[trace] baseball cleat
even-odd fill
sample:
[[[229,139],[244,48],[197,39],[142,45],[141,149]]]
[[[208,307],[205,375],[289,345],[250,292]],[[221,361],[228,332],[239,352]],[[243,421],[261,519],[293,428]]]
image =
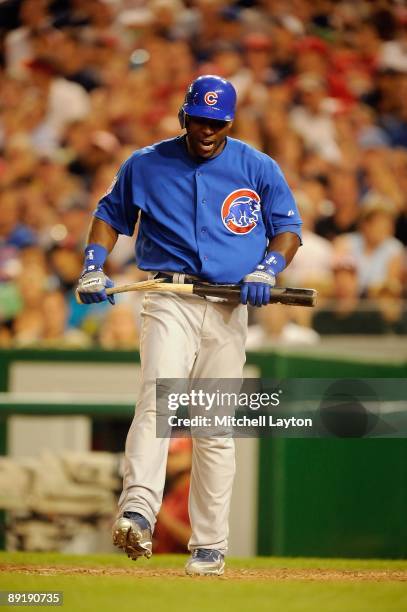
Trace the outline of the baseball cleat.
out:
[[[133,561],[140,557],[150,558],[152,554],[152,533],[148,522],[143,516],[138,513],[132,512],[125,512],[122,517],[116,520],[113,526],[112,533],[114,545],[124,550]]]
[[[191,576],[200,575],[213,575],[218,576],[223,575],[225,566],[224,555],[218,550],[214,549],[197,548],[193,552],[185,567],[186,574]]]

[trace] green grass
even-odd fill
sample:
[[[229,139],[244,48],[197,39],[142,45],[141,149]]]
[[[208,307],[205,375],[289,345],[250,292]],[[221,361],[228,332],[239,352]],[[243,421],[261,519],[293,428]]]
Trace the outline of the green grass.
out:
[[[367,582],[278,580],[245,580],[206,578],[191,579],[182,575],[174,577],[149,577],[137,578],[137,568],[150,569],[183,568],[186,556],[155,556],[149,561],[141,560],[136,563],[131,562],[123,555],[99,555],[81,556],[52,554],[0,553],[0,565],[11,564],[54,566],[135,568],[135,575],[62,575],[48,576],[0,571],[0,590],[43,590],[64,592],[64,604],[60,612],[130,612],[149,610],[156,612],[202,612],[256,612],[260,611],[281,612],[395,612],[407,611],[407,582],[388,581],[384,582]],[[228,559],[228,567],[254,569],[329,569],[367,571],[390,569],[407,571],[407,561],[280,558],[252,558],[248,559]]]

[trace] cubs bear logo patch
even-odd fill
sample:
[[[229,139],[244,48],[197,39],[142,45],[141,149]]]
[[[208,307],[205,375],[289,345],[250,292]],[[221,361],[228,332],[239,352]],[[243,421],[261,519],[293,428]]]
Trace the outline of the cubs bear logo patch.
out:
[[[246,234],[252,231],[257,225],[259,220],[258,216],[260,211],[260,204],[261,198],[254,190],[242,188],[231,192],[225,199],[221,208],[221,214],[223,223],[228,230],[235,234]]]

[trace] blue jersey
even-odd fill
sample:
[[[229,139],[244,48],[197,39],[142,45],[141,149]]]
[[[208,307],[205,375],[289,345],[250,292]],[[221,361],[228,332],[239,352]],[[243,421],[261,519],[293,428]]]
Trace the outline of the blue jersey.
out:
[[[209,281],[219,283],[238,283],[247,274],[253,271],[264,257],[269,239],[283,232],[294,232],[300,237],[301,220],[292,194],[277,163],[268,156],[241,141],[228,137],[223,151],[218,155],[203,161],[197,161],[188,154],[184,137],[177,137],[144,148],[133,153],[122,166],[109,191],[100,201],[94,214],[122,234],[132,236],[140,212],[140,223],[136,243],[136,263],[141,270],[180,272],[198,276]]]

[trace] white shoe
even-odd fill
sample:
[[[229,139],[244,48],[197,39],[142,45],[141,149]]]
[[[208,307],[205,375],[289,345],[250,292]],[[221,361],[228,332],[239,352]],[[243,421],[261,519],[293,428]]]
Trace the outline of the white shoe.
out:
[[[197,548],[193,552],[185,567],[186,574],[191,576],[198,575],[214,575],[218,576],[223,575],[225,566],[224,555],[218,550],[214,549]]]

